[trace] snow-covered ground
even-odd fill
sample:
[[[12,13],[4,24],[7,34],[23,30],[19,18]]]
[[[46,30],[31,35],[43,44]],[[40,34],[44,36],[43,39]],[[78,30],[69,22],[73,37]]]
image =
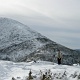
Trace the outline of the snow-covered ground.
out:
[[[39,78],[41,75],[41,71],[43,75],[44,73],[49,71],[50,70],[52,74],[52,78],[54,78],[51,80],[80,80],[80,66],[78,65],[69,66],[67,65],[57,65],[59,64],[43,61],[37,61],[35,64],[32,60],[32,62],[24,62],[16,63],[8,61],[4,61],[0,60],[0,80],[12,80],[12,76],[13,77],[17,80],[26,80],[26,79],[28,76],[30,69],[32,72],[32,76],[36,77],[35,78],[34,80],[41,80]]]

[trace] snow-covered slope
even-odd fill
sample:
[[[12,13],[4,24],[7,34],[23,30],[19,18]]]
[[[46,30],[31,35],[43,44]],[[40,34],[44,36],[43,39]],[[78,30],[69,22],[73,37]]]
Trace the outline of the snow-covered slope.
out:
[[[21,23],[17,21],[10,19],[4,18],[0,18],[0,48],[3,48],[9,46],[7,45],[16,44],[14,43],[18,44],[24,41],[34,39],[40,37],[42,37],[40,34],[32,30],[28,27],[25,25],[24,25]]]
[[[26,56],[26,54],[29,54],[36,50],[38,48],[42,46],[44,44],[41,44],[38,40],[37,42],[36,38],[43,38],[43,36],[42,36],[38,33],[32,30],[28,27],[25,25],[24,25],[21,23],[17,21],[10,19],[4,18],[0,18],[0,54],[3,54],[1,55],[0,56],[1,58],[6,59],[4,58],[8,59],[8,58],[14,61],[15,61],[15,58],[20,58],[18,57]],[[11,57],[8,57],[9,56]]]
[[[54,63],[43,61],[37,61],[35,64],[32,60],[32,62],[25,63],[27,62],[16,63],[7,61],[0,61],[0,80],[12,80],[12,76],[13,77],[17,80],[27,80],[30,69],[32,72],[32,76],[35,78],[31,80],[42,80],[40,79],[43,73],[44,75],[45,73],[46,72],[50,72],[46,75],[50,74],[52,79],[49,80],[80,80],[80,66],[78,65],[71,66],[63,65],[58,65]]]
[[[57,49],[60,49],[63,55],[63,64],[71,64],[76,63],[80,61],[80,54],[79,54],[74,50],[68,48],[56,43],[57,42],[52,41],[46,37],[41,35],[41,34],[35,31],[30,29],[30,28],[23,24],[17,21],[11,19],[5,18],[0,18],[0,59],[4,60],[17,61],[25,61],[29,58],[30,59],[39,59],[44,60],[57,62],[55,61],[57,60],[55,56],[56,54]]]

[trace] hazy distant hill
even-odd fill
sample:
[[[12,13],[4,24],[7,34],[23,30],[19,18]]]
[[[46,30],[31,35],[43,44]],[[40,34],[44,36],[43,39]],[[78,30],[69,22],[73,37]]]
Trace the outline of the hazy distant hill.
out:
[[[31,29],[25,25],[17,21],[11,19],[5,18],[0,18],[0,59],[14,61],[26,61],[28,59],[38,59],[52,61],[57,62],[57,60],[55,56],[56,54],[57,49],[60,49],[63,55],[63,64],[69,64],[76,63],[80,61],[80,54],[75,50],[70,49],[57,43],[53,41],[52,41],[46,37],[35,31]]]
[[[79,53],[80,53],[80,49],[74,49]]]
[[[75,49],[76,51],[80,51],[80,49]]]

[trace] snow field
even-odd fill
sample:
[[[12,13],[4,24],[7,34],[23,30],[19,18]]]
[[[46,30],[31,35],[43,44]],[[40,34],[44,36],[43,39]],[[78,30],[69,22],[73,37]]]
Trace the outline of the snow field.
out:
[[[45,61],[37,61],[35,64],[32,60],[32,62],[23,62],[17,63],[6,61],[2,61],[1,59],[0,64],[0,80],[11,80],[13,76],[16,80],[26,80],[26,79],[28,76],[30,69],[32,73],[32,76],[35,78],[32,80],[40,80],[41,75],[44,74],[46,73],[44,72],[49,72],[50,69],[50,75],[51,73],[52,79],[50,80],[80,80],[80,66],[78,65],[69,66],[67,65],[58,65],[58,64]]]

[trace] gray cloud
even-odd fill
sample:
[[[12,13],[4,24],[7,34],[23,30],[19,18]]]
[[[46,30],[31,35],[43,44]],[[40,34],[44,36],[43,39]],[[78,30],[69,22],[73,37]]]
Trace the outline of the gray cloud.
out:
[[[0,0],[0,16],[2,17],[6,17],[14,19],[19,21],[27,25],[33,29],[34,29],[42,34],[46,36],[52,40],[57,42],[70,48],[76,49],[74,48],[80,48],[80,36],[79,38],[80,32],[80,9],[79,11],[80,7],[80,0]]]

